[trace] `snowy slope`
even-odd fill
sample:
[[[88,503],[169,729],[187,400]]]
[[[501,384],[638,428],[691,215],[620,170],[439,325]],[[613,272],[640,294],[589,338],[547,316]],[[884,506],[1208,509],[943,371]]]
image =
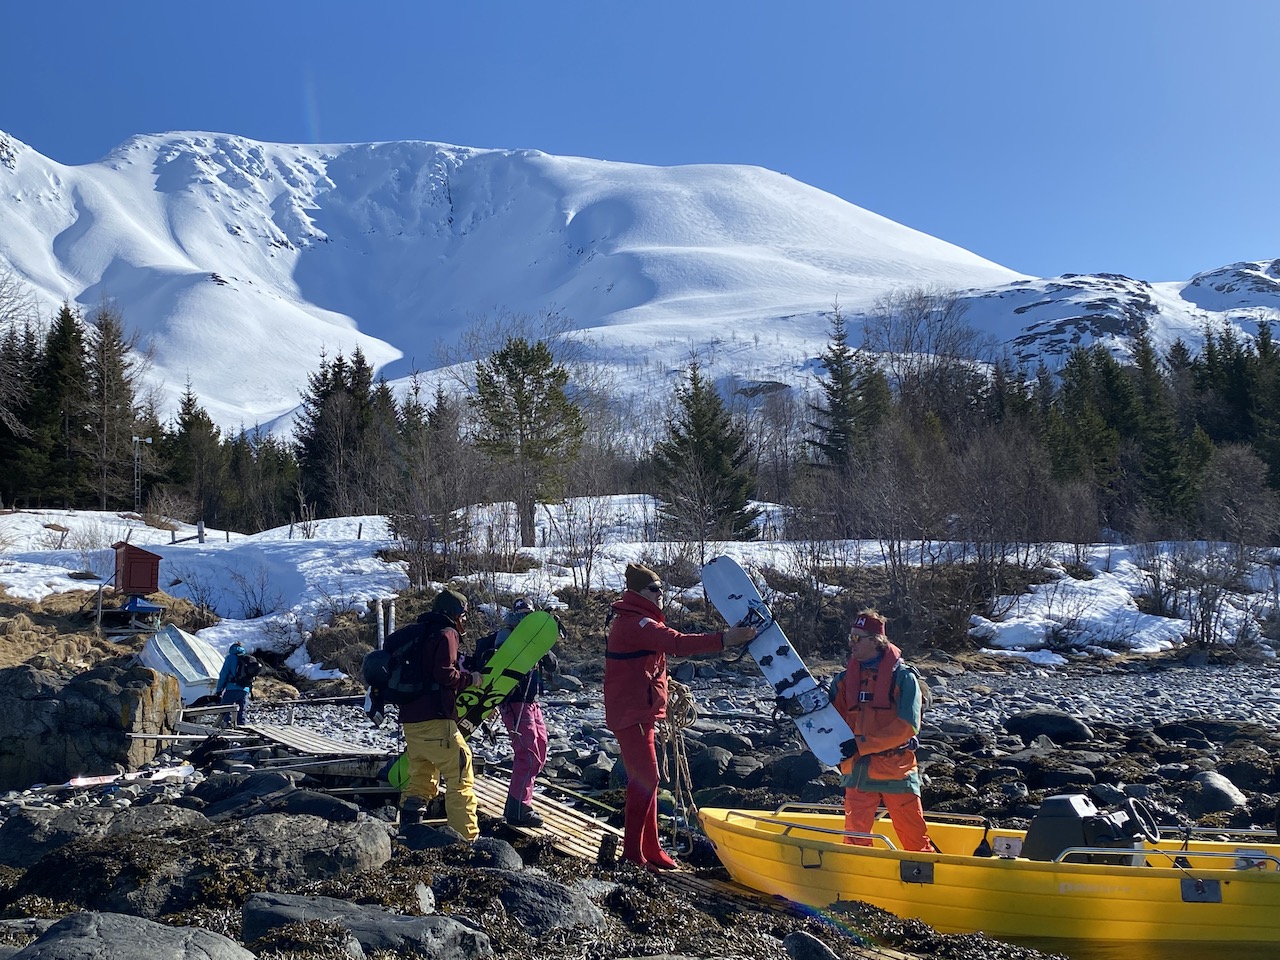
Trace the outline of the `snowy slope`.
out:
[[[195,132],[135,136],[98,163],[66,168],[0,132],[0,259],[34,287],[48,316],[66,299],[89,310],[110,297],[155,353],[154,370],[171,410],[188,379],[214,419],[225,427],[269,423],[288,414],[321,355],[360,350],[392,380],[437,366],[438,346],[452,343],[478,316],[561,314],[590,339],[592,355],[617,371],[621,390],[667,391],[673,370],[698,351],[712,374],[798,383],[823,347],[834,300],[853,317],[888,290],[913,284],[968,291],[972,319],[1025,357],[1141,321],[1199,329],[1206,313],[1250,321],[1277,312],[1275,264],[1239,265],[1158,291],[1138,281],[1099,314],[1088,286],[1113,282],[1105,278],[1035,281],[770,170],[728,165],[663,168],[549,155],[531,150],[483,150],[418,141],[323,145],[268,144],[228,135]],[[1241,314],[1246,296],[1258,302]]]

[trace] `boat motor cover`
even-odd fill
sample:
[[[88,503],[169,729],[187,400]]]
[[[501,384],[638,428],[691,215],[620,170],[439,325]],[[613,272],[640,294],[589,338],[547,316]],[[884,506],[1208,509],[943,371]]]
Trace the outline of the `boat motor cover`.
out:
[[[1069,847],[1100,847],[1133,850],[1142,850],[1142,845],[1127,814],[1122,811],[1102,814],[1089,798],[1083,795],[1059,795],[1046,798],[1028,827],[1021,855],[1027,859],[1051,861]],[[1105,863],[1141,863],[1141,857],[1116,855],[1095,854],[1088,856],[1088,862]]]

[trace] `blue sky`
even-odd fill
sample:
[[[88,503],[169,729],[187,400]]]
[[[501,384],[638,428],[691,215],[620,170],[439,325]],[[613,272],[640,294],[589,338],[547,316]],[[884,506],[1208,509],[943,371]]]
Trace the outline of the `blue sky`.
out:
[[[2,20],[9,40],[0,63],[0,127],[61,164],[90,163],[133,134],[202,129],[279,142],[352,142],[417,139],[663,165],[706,162],[761,164],[1027,274],[1116,272],[1147,280],[1175,280],[1238,260],[1280,258],[1280,197],[1275,178],[1280,148],[1275,99],[1280,87],[1280,3],[1265,0],[1007,0],[862,2],[733,0],[385,2],[267,0],[193,4],[131,0],[113,4],[66,0],[56,4],[6,3]]]

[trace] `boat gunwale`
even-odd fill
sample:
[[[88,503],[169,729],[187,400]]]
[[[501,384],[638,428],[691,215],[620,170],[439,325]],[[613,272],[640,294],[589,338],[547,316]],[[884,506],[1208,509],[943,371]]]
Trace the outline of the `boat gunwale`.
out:
[[[1162,839],[1196,839],[1207,840],[1214,837],[1245,838],[1258,842],[1280,846],[1280,832],[1263,828],[1206,827],[1156,824]],[[1000,826],[990,816],[944,811],[923,811],[926,822],[950,825],[971,825],[1018,832],[1026,832],[1021,828]],[[788,802],[780,805],[772,812],[774,816],[787,812],[811,812],[817,814],[843,815],[843,805],[826,803]],[[712,808],[742,812],[734,808]],[[887,813],[886,808],[882,806],[878,809]]]

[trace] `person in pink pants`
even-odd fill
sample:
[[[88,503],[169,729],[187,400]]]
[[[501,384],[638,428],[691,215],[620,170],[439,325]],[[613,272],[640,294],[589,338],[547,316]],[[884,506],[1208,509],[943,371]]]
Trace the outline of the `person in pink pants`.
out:
[[[508,824],[519,826],[539,826],[544,822],[532,805],[535,779],[545,765],[547,758],[548,734],[538,696],[543,690],[542,671],[555,672],[558,668],[558,661],[553,651],[548,651],[535,669],[531,670],[498,707],[499,716],[508,732],[513,752],[511,780],[503,815]],[[522,597],[515,601],[504,621],[504,626],[492,639],[492,645],[478,644],[476,652],[477,661],[482,662],[505,641],[517,624],[536,607],[530,599]]]

